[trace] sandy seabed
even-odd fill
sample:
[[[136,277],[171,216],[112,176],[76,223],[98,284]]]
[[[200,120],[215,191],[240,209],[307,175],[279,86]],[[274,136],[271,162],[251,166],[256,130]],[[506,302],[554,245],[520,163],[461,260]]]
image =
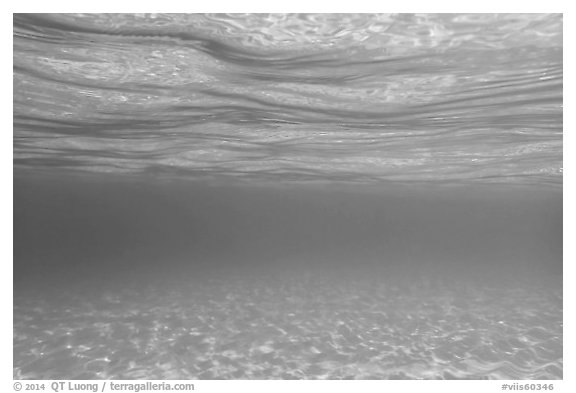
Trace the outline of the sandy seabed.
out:
[[[111,289],[62,291],[58,296],[46,296],[40,290],[14,292],[14,379],[563,379],[562,286],[536,284],[492,285],[482,280],[461,282],[440,277],[389,277],[371,274],[351,275],[326,274],[318,272],[275,275],[221,274],[190,282],[184,279],[143,285],[124,285]]]

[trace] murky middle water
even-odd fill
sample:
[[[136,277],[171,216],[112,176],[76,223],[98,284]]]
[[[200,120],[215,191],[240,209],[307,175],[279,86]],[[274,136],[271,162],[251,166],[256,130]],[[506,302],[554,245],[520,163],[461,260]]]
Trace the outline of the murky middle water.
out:
[[[14,378],[69,378],[388,379],[555,379],[562,378],[562,16],[537,14],[313,15],[88,14],[14,15]]]

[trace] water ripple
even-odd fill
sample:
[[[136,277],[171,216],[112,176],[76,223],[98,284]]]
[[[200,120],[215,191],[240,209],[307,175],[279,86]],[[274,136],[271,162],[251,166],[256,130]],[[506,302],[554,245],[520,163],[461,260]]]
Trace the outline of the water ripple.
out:
[[[218,176],[279,181],[328,181],[365,182],[406,181],[527,183],[558,186],[562,184],[562,16],[537,14],[445,15],[372,14],[266,15],[177,15],[102,14],[30,15],[14,14],[14,169],[150,174],[193,177]]]

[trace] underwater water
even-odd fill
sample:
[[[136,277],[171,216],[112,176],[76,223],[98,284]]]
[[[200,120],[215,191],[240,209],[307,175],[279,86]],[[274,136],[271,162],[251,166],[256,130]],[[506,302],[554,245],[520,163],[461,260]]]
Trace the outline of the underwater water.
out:
[[[14,14],[14,379],[563,379],[562,280],[562,101],[563,71],[562,14],[209,14]]]

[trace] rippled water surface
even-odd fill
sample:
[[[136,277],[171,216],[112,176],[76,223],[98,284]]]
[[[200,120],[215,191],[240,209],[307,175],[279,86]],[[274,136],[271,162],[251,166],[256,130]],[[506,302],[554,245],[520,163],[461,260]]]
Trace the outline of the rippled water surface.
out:
[[[194,178],[223,178],[297,182],[308,181],[380,182],[393,180],[408,181],[562,184],[562,16],[534,14],[320,15],[77,14],[55,15],[18,15],[14,16],[14,156],[16,169],[158,174]]]

